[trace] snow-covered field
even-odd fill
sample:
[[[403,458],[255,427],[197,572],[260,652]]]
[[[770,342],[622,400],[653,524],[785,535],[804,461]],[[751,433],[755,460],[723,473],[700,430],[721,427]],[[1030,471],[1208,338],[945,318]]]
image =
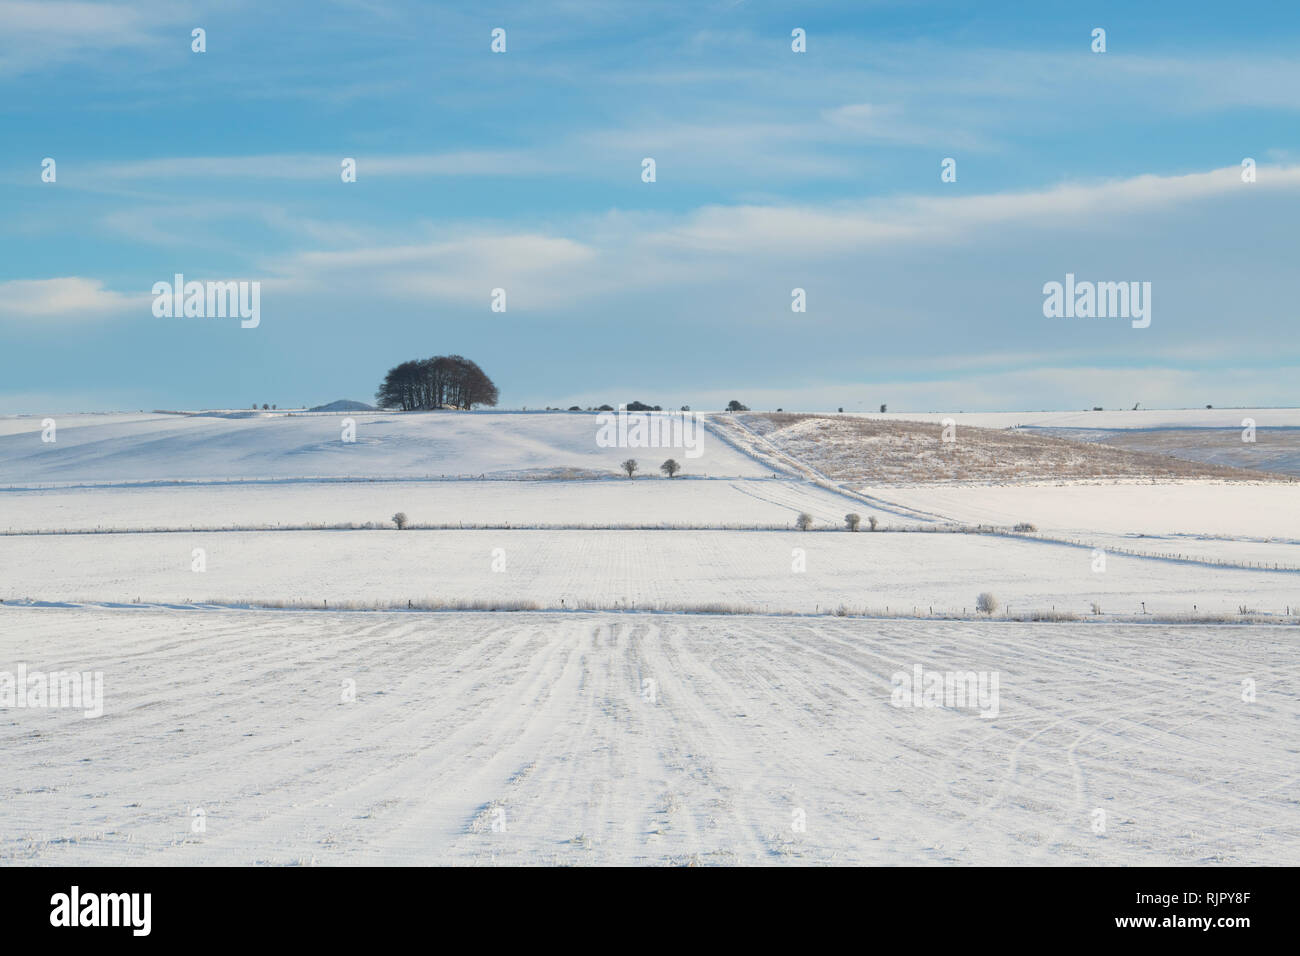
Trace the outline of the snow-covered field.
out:
[[[1300,863],[1299,669],[1294,635],[1277,628],[782,620],[778,618],[595,614],[357,614],[0,608],[0,653],[6,661],[103,672],[104,716],[88,719],[67,710],[12,710],[0,722],[0,737],[10,772],[0,790],[0,861],[52,864],[324,864],[1295,864]],[[968,670],[997,678],[996,717],[969,708],[894,706],[894,674]],[[1255,701],[1242,701],[1245,679],[1256,682]]]
[[[1094,600],[1110,615],[1151,614],[1234,613],[1242,606],[1279,616],[1300,606],[1300,573],[1223,568],[1110,554],[1103,571],[1094,571],[1092,550],[1043,541],[966,534],[833,532],[497,530],[455,531],[240,532],[0,537],[0,564],[8,569],[0,593],[3,600],[192,603],[268,603],[283,599],[338,606],[355,603],[405,607],[408,602],[533,602],[543,607],[575,606],[659,608],[724,604],[771,612],[828,613],[842,606],[851,613],[974,612],[977,595],[990,590],[1012,610],[1088,613]],[[203,550],[204,572],[192,571],[195,548]]]
[[[42,418],[0,418],[0,737],[11,773],[0,788],[0,860],[48,863],[1300,863],[1300,652],[1296,625],[1124,624],[1130,614],[1296,617],[1300,571],[1216,566],[1216,561],[1300,567],[1300,485],[1289,481],[1171,480],[1201,467],[1181,462],[1140,481],[1030,481],[1053,441],[1008,435],[967,450],[982,480],[855,480],[871,450],[840,442],[772,441],[726,416],[709,416],[699,458],[671,448],[601,448],[589,413],[273,413],[56,415],[57,441],[42,442]],[[960,425],[1139,428],[1300,424],[1295,410],[1199,411],[956,417]],[[4,673],[20,667],[104,672],[104,716],[3,705]],[[891,678],[914,667],[998,676],[998,715],[891,704]],[[1015,623],[975,614],[978,593],[991,590],[1013,614],[1056,609],[1079,623]],[[416,605],[536,606],[534,611],[356,611],[349,607]],[[302,530],[308,525],[385,524],[395,511],[430,529]],[[1035,524],[1031,535],[952,533],[955,526]],[[846,512],[877,517],[885,533],[842,531]],[[329,611],[195,607],[205,604],[324,605]],[[1108,449],[1108,465],[1147,474],[1151,464]],[[1069,447],[1071,474],[1091,469],[1088,450]],[[668,456],[685,466],[676,480],[656,476]],[[932,610],[965,620],[889,620]],[[641,461],[642,478],[618,476],[625,457]],[[344,418],[356,421],[356,442],[341,441]],[[800,511],[812,516],[814,531],[792,529]],[[991,482],[1003,463],[1017,484]],[[670,613],[707,606],[744,613]]]
[[[852,502],[830,491],[802,483],[764,479],[704,479],[655,477],[638,479],[513,481],[509,480],[469,480],[317,481],[156,486],[142,485],[42,490],[0,490],[0,531],[127,529],[366,523],[387,524],[394,512],[403,511],[413,523],[431,525],[675,525],[714,526],[731,524],[792,526],[800,510],[809,512],[820,521],[839,524]]]
[[[1035,484],[1010,486],[937,485],[933,486],[856,486],[865,492],[911,508],[922,509],[942,518],[965,523],[1010,524],[1021,521],[1033,522],[1042,530],[1082,533],[1089,531],[1153,535],[1195,534],[1300,541],[1300,484],[1284,483],[1181,482],[1157,483],[1146,481]]]
[[[853,486],[860,492],[903,513],[915,513],[938,521],[1006,526],[1029,521],[1042,535],[1106,549],[1157,555],[1175,554],[1212,562],[1300,567],[1300,484],[1203,481],[1157,483],[1116,481],[1108,482],[1001,485]]]
[[[1300,476],[1300,427],[1257,427],[1253,432],[1238,425],[1227,429],[1197,428],[1155,429],[1117,429],[1088,432],[1077,430],[1061,430],[1050,432],[1068,439],[1098,441],[1111,447],[1142,450],[1209,464],[1268,471]],[[1252,440],[1243,442],[1243,436]]]

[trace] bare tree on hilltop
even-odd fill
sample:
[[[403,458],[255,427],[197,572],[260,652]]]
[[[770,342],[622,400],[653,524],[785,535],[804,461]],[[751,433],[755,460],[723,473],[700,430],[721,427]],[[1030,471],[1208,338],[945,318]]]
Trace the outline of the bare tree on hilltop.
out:
[[[447,407],[469,410],[476,405],[495,406],[500,398],[497,387],[475,362],[458,355],[451,355],[404,362],[389,370],[376,393],[377,404],[384,408],[399,408],[403,410],[437,409]]]

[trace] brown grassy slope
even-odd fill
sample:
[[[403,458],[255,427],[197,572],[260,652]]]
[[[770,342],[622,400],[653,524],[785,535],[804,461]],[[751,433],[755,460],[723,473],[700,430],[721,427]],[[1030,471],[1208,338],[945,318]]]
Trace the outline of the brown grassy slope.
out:
[[[994,429],[957,425],[954,442],[942,442],[943,427],[936,423],[876,420],[849,416],[782,413],[736,415],[738,421],[783,452],[837,481],[888,482],[1010,482],[1061,479],[1070,480],[1129,478],[1184,479],[1202,478],[1241,481],[1287,481],[1289,476],[1189,461],[1160,455],[1006,429]]]

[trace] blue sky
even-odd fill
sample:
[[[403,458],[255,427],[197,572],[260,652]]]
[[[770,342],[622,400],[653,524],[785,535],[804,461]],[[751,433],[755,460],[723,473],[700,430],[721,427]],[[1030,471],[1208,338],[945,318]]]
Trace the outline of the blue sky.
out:
[[[1297,404],[1297,255],[1300,251],[1300,15],[1295,4],[953,3],[387,3],[12,3],[0,3],[0,413],[314,404],[342,397],[369,400],[385,369],[406,358],[459,352],[477,360],[499,384],[504,407],[643,401],[708,409],[736,397],[755,407],[921,410]],[[150,287],[180,271],[188,279],[261,281],[261,324],[154,317]],[[1045,319],[1042,286],[1069,273],[1096,281],[1151,281],[1152,326],[1135,330],[1123,319]],[[358,182],[340,182],[342,158],[357,159]],[[491,289],[507,289],[507,312],[490,311]],[[207,30],[207,52],[191,53],[192,28]],[[957,182],[939,181],[944,157],[957,160]],[[808,312],[790,312],[794,287],[806,289]],[[807,31],[807,53],[791,52],[790,31]],[[1257,182],[1241,182],[1242,158],[1257,161]],[[489,50],[494,27],[506,29],[507,52]],[[656,160],[657,182],[641,182],[642,158]],[[40,181],[44,157],[56,159],[57,182]],[[1106,29],[1107,52],[1091,52],[1093,28]]]

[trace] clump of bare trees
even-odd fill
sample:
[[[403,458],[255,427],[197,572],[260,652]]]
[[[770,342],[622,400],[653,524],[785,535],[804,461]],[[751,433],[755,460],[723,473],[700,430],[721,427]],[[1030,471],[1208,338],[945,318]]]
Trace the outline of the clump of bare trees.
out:
[[[451,408],[470,409],[475,405],[495,406],[500,398],[497,387],[475,362],[458,355],[453,355],[403,362],[388,371],[376,394],[377,403],[380,407],[406,410]]]

